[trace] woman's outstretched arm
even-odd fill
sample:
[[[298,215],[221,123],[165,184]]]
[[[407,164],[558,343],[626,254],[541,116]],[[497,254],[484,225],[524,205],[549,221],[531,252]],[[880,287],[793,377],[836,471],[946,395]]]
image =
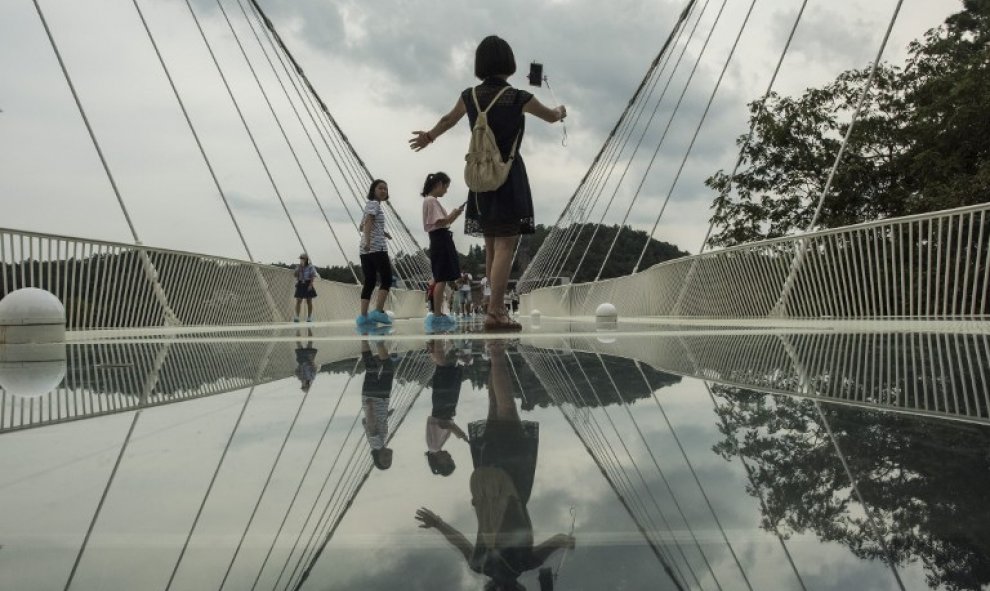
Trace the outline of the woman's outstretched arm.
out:
[[[448,114],[443,115],[434,127],[428,131],[413,131],[414,136],[409,141],[410,147],[415,151],[420,151],[435,140],[441,135],[458,123],[462,117],[466,114],[466,107],[463,101],[459,97],[457,102]]]
[[[415,519],[421,522],[420,528],[434,528],[441,532],[448,541],[463,554],[466,561],[470,562],[474,549],[473,545],[457,530],[445,522],[437,515],[428,509],[421,508],[416,512]]]
[[[550,123],[554,123],[560,121],[566,117],[566,108],[562,105],[552,108],[543,105],[536,97],[533,97],[523,105],[523,111],[533,115]]]

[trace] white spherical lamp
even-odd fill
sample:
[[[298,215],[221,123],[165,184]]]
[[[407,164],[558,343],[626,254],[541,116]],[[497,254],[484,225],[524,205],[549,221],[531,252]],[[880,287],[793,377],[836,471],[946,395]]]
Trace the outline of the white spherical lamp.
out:
[[[0,345],[34,344],[45,343],[60,343],[65,341],[65,325],[66,319],[64,306],[54,294],[38,288],[22,288],[7,294],[0,302]]]
[[[611,322],[617,322],[617,309],[612,303],[602,303],[597,307],[595,315],[598,321]]]

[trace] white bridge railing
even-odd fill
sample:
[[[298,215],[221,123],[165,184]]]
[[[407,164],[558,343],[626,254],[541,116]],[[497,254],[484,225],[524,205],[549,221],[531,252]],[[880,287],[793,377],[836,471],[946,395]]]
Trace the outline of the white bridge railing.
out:
[[[665,262],[634,275],[588,283],[542,288],[521,296],[522,310],[538,309],[544,314],[566,316],[593,315],[600,302],[611,302],[622,315],[639,316],[846,318],[949,318],[986,316],[987,310],[989,240],[987,219],[990,203],[932,213],[860,224],[796,236],[757,242]]]
[[[118,243],[20,231],[0,228],[0,298],[16,289],[30,286],[45,289],[56,295],[65,305],[69,330],[187,325],[214,325],[259,324],[289,321],[293,315],[294,276],[291,270],[222,257]],[[319,296],[313,300],[316,320],[340,320],[357,315],[360,286],[321,280],[315,285]],[[392,308],[398,316],[417,316],[424,313],[423,293],[414,291],[392,290]]]

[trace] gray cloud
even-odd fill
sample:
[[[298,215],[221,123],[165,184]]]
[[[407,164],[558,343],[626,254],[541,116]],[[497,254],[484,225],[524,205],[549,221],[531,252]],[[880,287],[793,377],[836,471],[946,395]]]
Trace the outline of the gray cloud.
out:
[[[568,147],[560,147],[560,128],[533,121],[523,148],[534,189],[538,222],[555,221],[644,75],[685,3],[623,0],[606,9],[591,0],[537,3],[510,0],[495,7],[480,3],[319,1],[269,0],[262,4],[372,173],[390,181],[395,208],[420,241],[418,189],[427,170],[446,170],[457,179],[468,132],[464,124],[422,154],[410,154],[405,143],[410,130],[430,125],[453,104],[459,90],[472,84],[473,51],[480,37],[494,32],[512,42],[521,72],[512,80],[522,86],[529,61],[542,61],[557,97],[569,106]],[[144,243],[240,257],[244,254],[131,4],[94,11],[59,4],[44,8]],[[9,50],[0,55],[0,206],[5,226],[129,241],[129,234],[31,5],[7,2],[0,10],[0,34]],[[231,195],[255,256],[262,261],[283,260],[295,239],[183,2],[140,2],[225,191]],[[746,128],[745,103],[761,95],[795,12],[792,3],[759,3],[660,226],[671,226],[670,241],[692,249],[705,228],[711,196],[701,184],[705,177],[735,161],[734,139]],[[214,1],[196,0],[192,3],[291,211],[299,217],[305,243],[321,245],[311,254],[321,262],[356,256],[356,244],[345,244],[343,255],[325,236],[327,230]],[[870,60],[891,8],[855,0],[810,8],[777,87],[795,93]],[[635,224],[653,224],[648,212],[664,197],[747,5],[730,2],[644,188],[643,205],[635,210]],[[237,1],[223,1],[316,190],[334,224],[349,224],[348,217],[241,16]],[[954,3],[905,7],[887,54],[893,61],[902,57],[904,45],[958,6]],[[718,3],[713,1],[663,104],[672,105]],[[348,185],[317,136],[313,136],[349,206],[365,188]],[[666,119],[661,112],[630,171],[642,170]],[[532,89],[541,101],[553,103],[548,89]],[[458,235],[460,249],[476,242]]]

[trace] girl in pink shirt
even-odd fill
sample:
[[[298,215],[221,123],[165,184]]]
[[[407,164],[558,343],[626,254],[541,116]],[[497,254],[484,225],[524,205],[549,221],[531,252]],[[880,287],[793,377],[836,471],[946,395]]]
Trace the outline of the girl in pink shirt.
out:
[[[460,275],[459,261],[449,226],[459,217],[463,210],[463,205],[455,208],[449,215],[438,199],[445,195],[451,182],[450,177],[444,172],[430,173],[426,178],[421,195],[424,197],[423,206],[423,228],[429,234],[431,269],[435,283],[433,301],[434,315],[431,320],[435,326],[439,323],[452,322],[448,316],[443,313],[443,298],[447,282],[454,282]]]

